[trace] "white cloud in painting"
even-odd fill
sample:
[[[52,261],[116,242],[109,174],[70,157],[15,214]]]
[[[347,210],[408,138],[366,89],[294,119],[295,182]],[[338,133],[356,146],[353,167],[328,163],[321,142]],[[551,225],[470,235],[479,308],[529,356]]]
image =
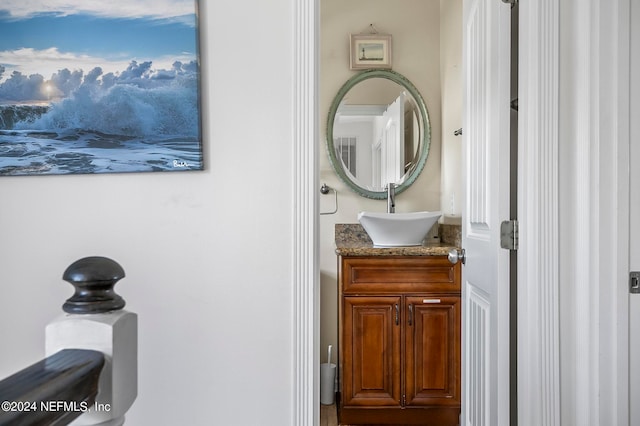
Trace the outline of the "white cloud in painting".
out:
[[[34,0],[30,1],[20,0],[2,0],[0,11],[6,12],[14,19],[24,19],[43,14],[51,14],[63,16],[78,14],[86,14],[109,18],[137,18],[170,19],[193,14],[195,0],[112,0],[108,1],[100,0]]]
[[[192,56],[178,57],[174,56],[144,60],[128,59],[119,61],[107,60],[103,58],[61,52],[55,48],[40,50],[25,48],[12,51],[0,51],[0,63],[6,64],[0,67],[0,103],[8,101],[36,101],[68,96],[81,85],[96,82],[107,88],[116,83],[121,84],[129,83],[139,85],[150,84],[154,81],[173,79],[177,74],[196,73]]]
[[[61,52],[56,48],[51,48],[43,50],[38,50],[31,48],[22,48],[17,50],[0,51],[0,63],[4,64],[6,69],[4,75],[5,78],[14,71],[18,69],[21,74],[26,75],[40,74],[47,79],[59,70],[66,68],[73,70],[81,69],[84,70],[90,70],[97,66],[101,67],[108,72],[120,70],[127,67],[129,59],[122,61],[108,61],[102,58],[85,55],[81,55],[65,52]]]
[[[21,74],[28,76],[34,74],[39,74],[48,79],[61,69],[80,70],[87,72],[96,67],[101,67],[104,73],[117,72],[126,69],[132,59],[142,62],[153,61],[153,67],[159,69],[170,69],[175,60],[187,63],[193,60],[193,55],[186,54],[182,57],[174,55],[169,57],[149,58],[132,58],[128,57],[121,60],[108,59],[81,54],[77,54],[66,52],[60,52],[56,47],[43,50],[38,50],[31,48],[22,48],[17,50],[0,51],[0,64],[4,65],[4,73],[0,73],[0,82],[3,78],[8,78],[13,71],[19,70]]]

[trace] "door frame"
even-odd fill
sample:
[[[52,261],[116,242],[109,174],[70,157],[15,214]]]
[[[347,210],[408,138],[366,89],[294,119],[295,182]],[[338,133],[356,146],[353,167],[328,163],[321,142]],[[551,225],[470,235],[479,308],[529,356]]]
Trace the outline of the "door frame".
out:
[[[559,341],[559,215],[558,208],[559,166],[558,97],[559,75],[559,0],[539,0],[535,2],[525,1],[519,3],[518,112],[518,199],[519,247],[517,254],[517,408],[518,426],[534,426],[559,425],[560,412]]]
[[[518,426],[574,424],[609,424],[628,425],[628,294],[626,290],[628,255],[628,160],[629,137],[628,92],[629,0],[613,0],[602,5],[596,0],[541,0],[520,2],[518,214],[520,225],[520,249],[518,253]],[[294,144],[291,155],[294,162],[291,189],[294,195],[291,256],[293,289],[292,312],[292,425],[303,426],[319,424],[319,311],[318,162],[319,0],[293,0],[292,129]],[[602,199],[615,203],[615,218],[600,209]],[[575,51],[593,59],[587,64],[572,56]],[[609,140],[617,141],[611,149],[600,149]],[[579,284],[581,292],[568,293]],[[586,423],[575,422],[587,415]]]
[[[629,218],[629,163],[629,0],[614,0],[604,3],[597,0],[564,0],[559,4],[560,36],[558,92],[560,96],[558,114],[558,172],[559,250],[556,257],[560,272],[558,285],[560,326],[558,335],[561,341],[559,378],[553,375],[553,380],[561,382],[560,392],[561,406],[554,408],[553,424],[629,424],[628,290],[627,281],[629,259],[628,242]]]
[[[291,396],[292,400],[291,425],[300,426],[318,425],[320,416],[319,379],[320,358],[319,353],[320,340],[319,335],[320,324],[319,305],[320,297],[319,246],[319,167],[318,163],[319,131],[318,101],[319,63],[319,0],[293,0],[292,68],[292,122],[293,144],[291,154],[293,169],[290,189],[293,193],[292,236],[291,258],[293,291],[292,304],[292,345]]]
[[[639,123],[629,121],[629,151],[625,152],[629,159],[629,168],[627,193],[629,194],[629,216],[627,220],[629,230],[623,230],[628,237],[627,243],[629,248],[629,261],[627,271],[638,270],[640,260],[638,251],[639,247],[637,242],[640,234],[637,217],[639,209],[638,202],[639,184],[637,171],[632,172],[631,165],[636,164],[640,159],[640,154],[636,145],[632,150],[630,140],[637,140],[640,136],[640,130]],[[639,354],[638,341],[638,332],[640,325],[638,318],[640,314],[639,308],[640,296],[628,294],[628,316],[626,320],[621,318],[628,326],[629,345],[626,351],[629,355],[629,368],[628,372],[629,382],[629,394],[627,399],[629,403],[629,424],[640,424],[640,408],[636,405],[632,405],[630,400],[633,396],[637,396],[640,389],[640,372],[637,364],[632,364],[630,360],[636,360]],[[638,81],[633,82],[629,76],[637,76],[640,65],[640,53],[637,48],[640,44],[640,30],[637,26],[640,16],[640,0],[631,0],[629,6],[629,14],[632,23],[629,29],[629,61],[627,69],[629,73],[624,80],[629,82],[628,98],[629,112],[628,117],[637,116],[640,109],[640,85]],[[624,176],[619,179],[623,181]]]

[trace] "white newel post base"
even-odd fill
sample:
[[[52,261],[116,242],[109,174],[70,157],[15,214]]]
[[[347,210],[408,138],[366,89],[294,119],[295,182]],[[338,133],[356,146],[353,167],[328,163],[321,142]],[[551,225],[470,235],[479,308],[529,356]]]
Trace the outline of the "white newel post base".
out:
[[[124,270],[116,261],[103,257],[94,256],[81,259],[69,266],[63,275],[63,279],[75,286],[75,294],[64,303],[63,308],[64,314],[53,321],[46,328],[46,336],[45,349],[47,358],[63,349],[81,349],[98,351],[104,354],[105,362],[99,378],[97,395],[94,404],[89,406],[87,411],[70,423],[75,426],[121,426],[125,420],[125,415],[137,397],[137,314],[123,310],[126,302],[113,289],[114,285],[125,276]]]
[[[118,426],[124,424],[124,416],[137,397],[137,314],[123,310],[98,314],[65,314],[52,322],[46,328],[46,356],[50,356],[63,349],[89,349],[103,352],[105,356],[105,364],[99,380],[99,389],[95,404],[84,414],[70,424],[77,426],[100,425],[109,426]]]

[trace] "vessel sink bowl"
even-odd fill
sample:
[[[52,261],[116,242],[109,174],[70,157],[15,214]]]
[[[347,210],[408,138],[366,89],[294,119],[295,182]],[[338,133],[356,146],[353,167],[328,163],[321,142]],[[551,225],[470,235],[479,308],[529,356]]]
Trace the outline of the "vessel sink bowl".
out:
[[[421,212],[398,213],[362,212],[358,213],[358,220],[370,237],[375,247],[383,247],[416,246],[421,245],[426,235],[432,227],[441,216],[441,211],[433,212],[423,211]]]

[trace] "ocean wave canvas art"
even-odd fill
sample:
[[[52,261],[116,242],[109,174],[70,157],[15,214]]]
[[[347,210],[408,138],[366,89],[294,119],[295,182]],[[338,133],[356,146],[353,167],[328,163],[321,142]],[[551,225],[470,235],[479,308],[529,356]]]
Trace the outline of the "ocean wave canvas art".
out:
[[[203,169],[197,0],[112,0],[108,2],[88,0],[3,0],[0,4],[0,175],[84,174],[99,173],[199,170]]]

